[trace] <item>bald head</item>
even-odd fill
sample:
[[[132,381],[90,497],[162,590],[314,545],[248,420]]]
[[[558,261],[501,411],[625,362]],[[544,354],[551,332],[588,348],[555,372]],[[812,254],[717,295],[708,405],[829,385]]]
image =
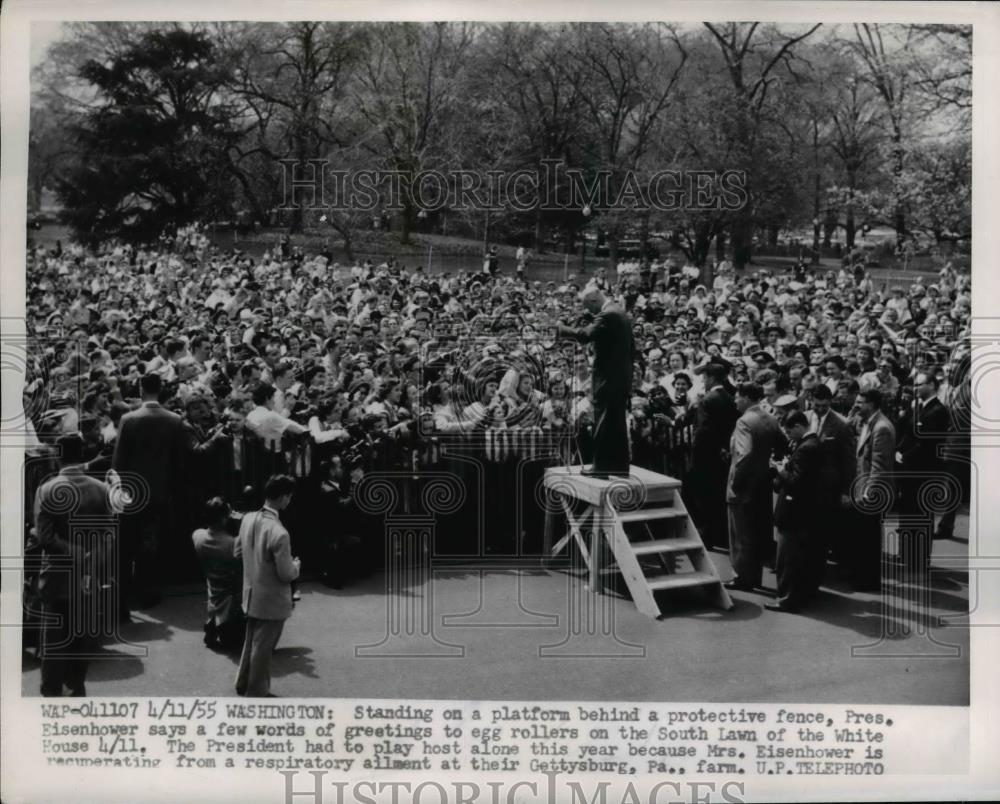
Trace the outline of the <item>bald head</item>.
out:
[[[591,285],[585,288],[580,294],[580,300],[584,308],[589,312],[593,314],[599,313],[606,300],[605,293],[598,287]]]

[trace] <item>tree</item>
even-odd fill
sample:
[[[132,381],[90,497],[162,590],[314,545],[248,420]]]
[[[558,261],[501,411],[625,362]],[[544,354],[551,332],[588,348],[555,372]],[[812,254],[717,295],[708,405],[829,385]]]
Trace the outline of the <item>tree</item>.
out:
[[[610,209],[604,211],[602,225],[607,234],[611,266],[616,266],[618,241],[638,214],[641,223],[640,240],[644,247],[648,236],[649,204],[639,193],[642,187],[639,170],[658,133],[662,119],[675,97],[688,55],[683,43],[673,28],[665,25],[578,24],[573,27],[573,54],[580,67],[575,73],[577,80],[583,82],[580,92],[587,113],[585,119],[592,129],[589,141],[594,147],[591,160],[596,168],[610,174],[607,186]],[[613,208],[626,195],[632,199],[632,209]]]
[[[234,168],[251,197],[250,182],[240,166],[258,153],[269,161],[273,176],[283,160],[291,160],[299,171],[307,170],[310,161],[325,159],[333,149],[346,147],[354,133],[345,106],[354,72],[360,63],[366,36],[365,27],[359,24],[303,21],[279,24],[271,23],[241,24],[224,29],[227,50],[233,58],[232,90],[244,104],[254,138],[248,143],[235,143],[233,151]],[[294,202],[291,206],[290,231],[301,231],[303,224],[303,206]]]
[[[884,140],[882,119],[877,97],[867,83],[859,81],[851,74],[835,82],[837,90],[831,99],[829,118],[832,124],[831,150],[836,157],[844,180],[836,209],[844,209],[845,244],[847,249],[853,248],[857,229],[856,215],[859,209],[857,197],[860,192],[872,189],[872,177],[881,174],[877,161],[882,152],[882,144]]]
[[[116,56],[104,62],[91,59],[81,66],[79,75],[95,89],[97,100],[73,130],[79,146],[79,158],[60,180],[59,191],[67,220],[80,237],[92,243],[117,236],[134,241],[150,241],[165,228],[209,217],[227,205],[231,196],[224,150],[239,133],[230,126],[230,113],[216,98],[227,77],[217,61],[215,48],[207,35],[177,26],[164,31],[147,32]]]
[[[863,77],[875,90],[883,102],[890,140],[890,164],[894,182],[893,194],[895,201],[892,213],[892,225],[900,239],[906,235],[906,208],[903,186],[906,156],[909,143],[911,119],[913,114],[912,93],[913,76],[910,49],[914,46],[916,31],[912,25],[854,24],[855,39],[846,41],[847,46],[859,59],[864,68]]]
[[[543,199],[568,196],[569,188],[563,172],[539,170],[547,159],[564,167],[575,167],[585,147],[584,81],[580,77],[583,67],[573,57],[573,44],[568,26],[506,23],[486,29],[482,40],[485,53],[475,73],[471,96],[487,100],[485,133],[489,141],[482,143],[483,158],[475,159],[471,166],[497,169],[505,156],[511,169],[525,168],[539,171],[538,196]],[[573,222],[581,216],[544,208],[540,203],[533,213],[533,238],[535,251],[544,251],[546,227],[561,225],[567,234]],[[489,113],[497,109],[496,117]]]
[[[913,59],[913,86],[923,97],[927,109],[931,112],[943,112],[948,114],[958,129],[968,131],[971,127],[972,101],[972,55],[973,33],[971,25],[914,25],[916,42],[924,51],[920,58]]]
[[[734,156],[747,177],[747,190],[752,202],[759,183],[766,174],[757,169],[760,143],[758,137],[765,119],[769,94],[780,87],[780,68],[790,72],[796,46],[818,30],[822,24],[816,24],[796,34],[790,34],[774,26],[762,28],[760,23],[733,23],[720,24],[704,23],[717,45],[722,56],[733,94],[732,121],[734,140],[739,150]],[[733,214],[730,228],[734,263],[739,270],[750,261],[754,219],[753,203]]]
[[[452,151],[448,139],[456,120],[468,112],[469,99],[462,98],[459,91],[464,74],[464,63],[475,38],[476,26],[468,23],[387,23],[374,25],[370,30],[369,56],[358,76],[358,90],[355,96],[357,112],[368,129],[358,143],[383,162],[383,166],[406,177],[415,177],[420,171],[442,166],[437,158]],[[411,193],[404,190],[401,198],[392,200],[401,206],[401,241],[407,244],[416,216],[416,205]]]
[[[971,199],[972,161],[971,144],[967,138],[957,138],[949,142],[934,142],[923,145],[912,152],[905,177],[904,195],[911,220],[911,229],[928,232],[934,236],[936,243],[953,242],[971,237]]]

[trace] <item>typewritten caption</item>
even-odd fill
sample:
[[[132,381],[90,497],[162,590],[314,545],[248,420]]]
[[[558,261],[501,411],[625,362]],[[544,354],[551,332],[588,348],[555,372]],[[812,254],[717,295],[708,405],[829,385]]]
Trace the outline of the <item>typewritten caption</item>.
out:
[[[892,716],[871,707],[714,705],[686,704],[642,705],[345,701],[310,703],[265,700],[168,698],[127,701],[108,699],[39,703],[39,751],[46,766],[89,767],[244,769],[362,773],[382,771],[526,773],[594,773],[618,775],[876,775],[891,773],[893,757],[906,750],[902,730]]]

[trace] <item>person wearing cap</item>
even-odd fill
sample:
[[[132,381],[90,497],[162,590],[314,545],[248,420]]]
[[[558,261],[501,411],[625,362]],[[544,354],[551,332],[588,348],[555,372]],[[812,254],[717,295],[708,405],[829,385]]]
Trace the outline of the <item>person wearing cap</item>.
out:
[[[108,586],[101,581],[111,578],[110,564],[113,560],[115,527],[108,484],[84,474],[83,439],[77,434],[61,436],[56,442],[61,467],[59,473],[40,487],[34,499],[35,537],[41,550],[38,586],[43,605],[43,628],[41,640],[41,696],[60,697],[67,688],[71,696],[86,696],[85,684],[89,658],[96,651],[98,635],[105,632],[104,624],[93,619],[109,602],[103,599]],[[74,520],[86,522],[86,527],[74,527]]]
[[[792,412],[799,409],[799,397],[793,394],[787,392],[777,396],[771,404],[774,411],[773,415],[778,419],[779,423]]]

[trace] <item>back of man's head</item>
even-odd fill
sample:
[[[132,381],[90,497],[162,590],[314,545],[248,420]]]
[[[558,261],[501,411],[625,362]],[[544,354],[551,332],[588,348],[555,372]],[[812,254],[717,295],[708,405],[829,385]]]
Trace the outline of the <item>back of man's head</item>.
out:
[[[79,464],[83,463],[84,442],[82,436],[77,433],[73,433],[60,436],[56,441],[56,445],[59,451],[59,458],[61,465],[66,466]]]
[[[705,373],[707,384],[710,386],[714,384],[724,382],[728,374],[727,368],[721,364],[712,362],[705,367]]]
[[[157,374],[144,374],[140,381],[140,388],[143,399],[152,398],[158,398],[162,390],[162,378]]]
[[[252,397],[254,404],[261,406],[265,405],[275,394],[276,390],[274,386],[268,383],[261,383],[252,391]]]
[[[264,489],[265,500],[274,501],[294,492],[295,487],[295,483],[294,479],[287,475],[281,474],[277,474],[271,476],[266,482]]]
[[[759,402],[763,397],[763,390],[761,386],[754,382],[746,382],[738,385],[737,393],[754,403]]]

